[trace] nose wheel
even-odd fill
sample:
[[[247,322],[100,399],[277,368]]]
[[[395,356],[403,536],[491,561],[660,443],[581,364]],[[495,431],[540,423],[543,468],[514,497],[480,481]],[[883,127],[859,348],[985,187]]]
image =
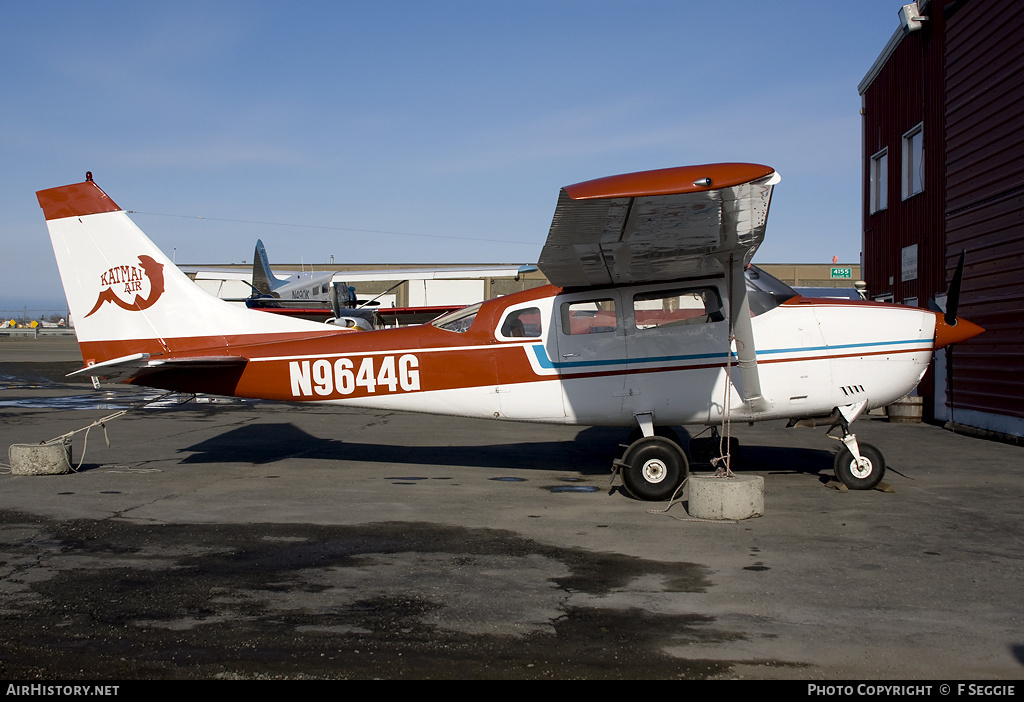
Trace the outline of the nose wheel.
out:
[[[836,478],[850,489],[863,490],[874,489],[881,481],[885,472],[885,462],[881,452],[872,445],[858,442],[856,437],[850,430],[850,425],[854,420],[866,407],[866,399],[856,404],[835,408],[834,413],[835,418],[826,435],[841,442],[842,446],[834,461],[834,471]],[[841,437],[832,436],[831,431],[838,427],[843,432]]]
[[[859,457],[855,457],[852,451],[846,446],[837,454],[834,464],[835,476],[850,489],[867,490],[875,488],[883,478],[885,471],[885,461],[880,451],[870,444],[857,443]]]

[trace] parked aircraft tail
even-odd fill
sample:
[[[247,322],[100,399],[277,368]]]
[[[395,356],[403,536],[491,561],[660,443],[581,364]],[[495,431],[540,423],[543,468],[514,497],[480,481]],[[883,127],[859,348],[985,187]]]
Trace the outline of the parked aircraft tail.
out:
[[[253,262],[252,285],[254,289],[263,295],[272,295],[276,289],[287,283],[287,279],[282,279],[277,277],[272,273],[267,254],[264,246],[261,240],[257,240],[255,249]]]
[[[153,366],[150,357],[242,358],[237,349],[255,334],[281,334],[277,339],[321,333],[324,325],[253,311],[227,303],[206,292],[180,271],[88,175],[85,182],[39,191],[36,196],[44,212],[79,343],[87,364],[117,365]]]

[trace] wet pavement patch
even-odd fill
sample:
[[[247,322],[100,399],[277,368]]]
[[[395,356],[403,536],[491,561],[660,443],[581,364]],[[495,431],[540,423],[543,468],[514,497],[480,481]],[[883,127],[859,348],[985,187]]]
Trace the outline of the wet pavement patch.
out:
[[[25,361],[23,362],[0,362],[0,387],[28,385],[35,386],[59,386],[70,385],[66,375],[82,367],[82,363],[75,361],[55,361],[51,362]]]
[[[354,526],[251,524],[142,524],[126,521],[47,520],[8,512],[0,516],[0,675],[9,678],[404,678],[703,678],[728,674],[730,661],[687,660],[664,652],[690,644],[744,639],[743,634],[718,628],[712,617],[664,606],[676,593],[704,593],[711,585],[706,567],[698,564],[660,561],[546,545],[506,531],[396,522]],[[660,600],[658,612],[621,603]]]
[[[550,486],[546,489],[553,493],[590,493],[600,491],[599,487],[591,485],[582,485],[573,484],[569,485],[562,485]],[[575,477],[562,477],[557,480],[567,483],[580,483],[585,482],[585,478]]]
[[[0,407],[71,410],[98,410],[113,411],[130,408],[133,400],[126,398],[120,398],[99,394],[95,395],[86,395],[55,397],[42,397],[24,398],[9,400],[0,400]]]

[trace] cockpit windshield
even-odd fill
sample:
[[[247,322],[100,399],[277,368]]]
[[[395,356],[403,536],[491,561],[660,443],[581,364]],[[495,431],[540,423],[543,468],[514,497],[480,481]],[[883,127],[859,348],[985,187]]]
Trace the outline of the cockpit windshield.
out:
[[[456,310],[441,316],[431,322],[434,326],[445,330],[459,333],[463,333],[469,330],[482,303],[477,303],[458,310]]]
[[[773,309],[785,301],[798,295],[795,290],[778,279],[755,266],[750,264],[745,271],[746,284],[749,307],[754,317]]]

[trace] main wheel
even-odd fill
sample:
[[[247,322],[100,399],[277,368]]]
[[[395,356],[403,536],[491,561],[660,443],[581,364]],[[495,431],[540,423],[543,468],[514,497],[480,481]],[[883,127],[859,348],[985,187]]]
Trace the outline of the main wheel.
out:
[[[622,478],[627,491],[639,500],[659,501],[669,499],[674,493],[688,473],[688,464],[685,455],[675,442],[660,436],[639,438],[628,447],[623,458]]]
[[[875,488],[882,479],[885,472],[885,461],[880,451],[870,444],[860,443],[858,447],[862,459],[860,463],[854,460],[852,453],[844,446],[835,459],[834,466],[835,476],[850,489],[867,490]]]

